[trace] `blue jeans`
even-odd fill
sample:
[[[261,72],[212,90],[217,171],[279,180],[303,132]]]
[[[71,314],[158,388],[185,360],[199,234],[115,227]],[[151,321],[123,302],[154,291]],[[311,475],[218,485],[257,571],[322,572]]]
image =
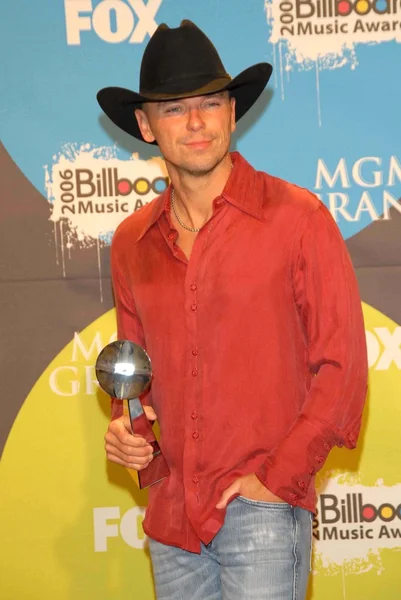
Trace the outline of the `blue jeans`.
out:
[[[202,546],[200,555],[160,543],[150,539],[149,543],[158,600],[301,600],[305,598],[311,561],[312,514],[306,510],[283,503],[271,503],[250,500],[239,496],[228,505],[225,523],[210,544]]]

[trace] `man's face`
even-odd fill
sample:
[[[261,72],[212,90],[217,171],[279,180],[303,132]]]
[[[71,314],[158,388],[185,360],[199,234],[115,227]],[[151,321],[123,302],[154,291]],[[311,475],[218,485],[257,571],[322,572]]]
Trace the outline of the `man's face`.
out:
[[[165,160],[177,168],[198,176],[204,175],[214,169],[228,152],[232,133],[235,129],[235,100],[229,97],[228,91],[215,94],[170,101],[146,103],[142,109],[137,109],[135,112],[142,135],[147,142],[157,141]]]

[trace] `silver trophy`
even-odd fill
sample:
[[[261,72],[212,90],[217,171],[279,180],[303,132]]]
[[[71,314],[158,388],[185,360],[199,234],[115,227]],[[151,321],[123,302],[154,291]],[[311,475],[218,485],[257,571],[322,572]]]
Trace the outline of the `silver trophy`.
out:
[[[127,340],[118,340],[107,345],[100,353],[97,359],[95,367],[97,379],[101,388],[109,395],[120,400],[127,400],[132,432],[143,436],[153,449],[153,459],[146,468],[138,471],[139,486],[141,489],[149,486],[169,475],[170,471],[156,439],[151,424],[147,418],[140,400],[140,395],[150,387],[152,376],[151,361],[145,350],[139,345]]]

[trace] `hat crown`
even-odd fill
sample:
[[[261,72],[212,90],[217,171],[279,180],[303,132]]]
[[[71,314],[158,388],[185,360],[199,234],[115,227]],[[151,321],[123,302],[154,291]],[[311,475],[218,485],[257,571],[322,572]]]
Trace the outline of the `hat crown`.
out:
[[[188,20],[183,20],[178,28],[170,28],[164,23],[159,26],[150,40],[144,52],[140,73],[140,93],[146,95],[154,92],[163,93],[164,89],[174,93],[187,92],[189,82],[196,78],[198,83],[203,78],[207,81],[217,78],[224,78],[231,79],[226,71],[215,47],[209,39],[195,24]]]

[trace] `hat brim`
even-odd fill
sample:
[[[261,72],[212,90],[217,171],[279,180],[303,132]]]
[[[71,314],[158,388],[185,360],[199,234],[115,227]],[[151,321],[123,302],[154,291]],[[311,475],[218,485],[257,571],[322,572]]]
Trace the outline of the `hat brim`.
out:
[[[101,89],[97,94],[97,98],[99,105],[112,122],[125,132],[140,140],[145,142],[140,131],[134,111],[142,104],[148,102],[158,102],[210,94],[226,90],[236,99],[236,122],[249,110],[259,97],[269,80],[272,72],[272,66],[268,63],[258,63],[246,69],[233,79],[223,78],[212,80],[185,93],[179,92],[164,94],[156,94],[142,95],[128,89],[119,87],[109,87]],[[190,82],[187,82],[189,88],[191,89]],[[155,146],[158,142],[152,142]]]

